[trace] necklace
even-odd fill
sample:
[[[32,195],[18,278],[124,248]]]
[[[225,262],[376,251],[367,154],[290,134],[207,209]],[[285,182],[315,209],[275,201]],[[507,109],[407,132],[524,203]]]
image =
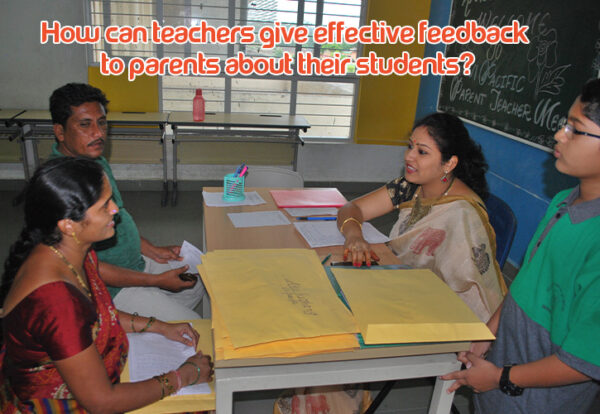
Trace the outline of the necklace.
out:
[[[427,215],[428,215],[433,205],[443,197],[447,195],[451,188],[454,182],[455,177],[453,176],[448,186],[444,192],[432,202],[424,206],[422,205],[421,200],[419,196],[418,191],[415,192],[415,202],[407,221],[406,228],[410,227]],[[423,191],[420,185],[421,196]]]
[[[92,298],[91,292],[85,283],[82,277],[64,255],[57,249],[53,246],[48,246],[68,267],[72,272],[75,276],[77,280],[89,298]]]

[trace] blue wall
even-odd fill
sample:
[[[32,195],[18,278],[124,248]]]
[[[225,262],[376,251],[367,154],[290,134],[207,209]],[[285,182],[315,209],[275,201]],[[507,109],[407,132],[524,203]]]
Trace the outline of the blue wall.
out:
[[[559,191],[576,185],[577,181],[556,171],[552,154],[471,124],[466,124],[471,135],[482,147],[490,168],[487,177],[491,192],[495,194],[507,202],[513,210],[517,218],[517,232],[508,259],[513,265],[520,267],[527,246],[552,197]],[[436,110],[437,100],[441,77],[437,76],[422,76],[416,114],[418,119]],[[431,0],[430,23],[441,26],[447,25],[449,21],[451,2],[446,0]],[[438,51],[444,51],[443,45],[427,45],[425,55],[432,56]]]

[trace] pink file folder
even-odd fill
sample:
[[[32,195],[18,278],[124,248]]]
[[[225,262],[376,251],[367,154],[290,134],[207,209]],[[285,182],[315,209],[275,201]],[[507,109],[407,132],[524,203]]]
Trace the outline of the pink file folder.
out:
[[[347,201],[343,195],[335,188],[314,188],[312,189],[284,190],[271,190],[270,192],[275,202],[279,208],[323,207],[342,207]]]

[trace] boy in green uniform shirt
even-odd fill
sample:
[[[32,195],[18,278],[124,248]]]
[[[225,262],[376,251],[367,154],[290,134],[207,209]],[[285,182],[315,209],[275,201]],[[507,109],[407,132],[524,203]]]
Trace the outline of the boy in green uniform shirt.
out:
[[[566,123],[555,135],[555,165],[559,171],[579,179],[579,185],[573,189],[562,191],[554,197],[529,246],[522,266],[503,303],[489,321],[488,326],[497,338],[493,343],[485,342],[473,343],[469,352],[459,354],[459,359],[468,368],[445,375],[443,379],[456,381],[449,389],[449,393],[464,385],[472,387],[476,392],[474,402],[477,413],[585,413],[592,403],[600,387],[600,353],[598,349],[600,342],[600,78],[587,83],[570,109]]]

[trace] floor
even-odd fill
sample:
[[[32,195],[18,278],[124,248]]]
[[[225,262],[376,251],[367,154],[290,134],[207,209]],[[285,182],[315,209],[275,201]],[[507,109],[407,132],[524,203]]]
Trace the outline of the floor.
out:
[[[156,191],[122,191],[124,203],[136,221],[142,235],[154,243],[161,245],[180,244],[184,239],[203,250],[201,230],[202,223],[202,206],[201,191],[180,191],[177,207],[160,207],[160,193]],[[397,382],[392,391],[377,411],[380,414],[426,414],[434,380],[422,379]],[[0,259],[3,264],[10,245],[18,236],[23,222],[22,206],[14,206],[12,202],[18,191],[9,191],[0,191],[0,220],[2,231],[0,235]],[[274,401],[280,390],[262,392],[242,393],[236,396],[234,408],[236,413],[249,414],[272,413]],[[472,414],[471,397],[469,390],[463,389],[455,396],[455,404],[461,414]],[[385,233],[389,233],[396,216],[392,213],[373,222],[375,226]],[[381,389],[382,383],[369,384],[374,396]],[[343,194],[349,199],[356,197],[357,193],[347,192]]]

